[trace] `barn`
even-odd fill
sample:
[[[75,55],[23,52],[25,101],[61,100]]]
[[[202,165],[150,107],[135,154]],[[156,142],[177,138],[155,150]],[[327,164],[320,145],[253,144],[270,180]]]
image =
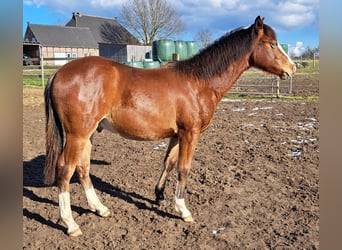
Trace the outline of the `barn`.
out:
[[[38,58],[35,62],[40,63],[40,57],[44,57],[44,64],[50,64],[61,65],[67,62],[67,60],[60,60],[58,59],[73,58],[77,58],[92,55],[98,55],[98,44],[94,39],[92,34],[89,28],[79,28],[60,26],[33,24],[28,24],[23,45],[23,50],[24,54],[28,55],[32,58]]]
[[[128,61],[136,61],[144,59],[146,54],[151,50],[151,46],[144,46],[140,44],[138,40],[119,23],[116,18],[108,18],[85,15],[78,12],[72,14],[71,19],[67,22],[65,26],[60,26],[36,24],[32,24],[28,23],[24,38],[23,47],[23,53],[34,59],[39,64],[41,58],[44,58],[44,64],[48,64],[61,65],[67,62],[68,58],[72,59],[82,57],[93,55],[99,55],[121,63]]]

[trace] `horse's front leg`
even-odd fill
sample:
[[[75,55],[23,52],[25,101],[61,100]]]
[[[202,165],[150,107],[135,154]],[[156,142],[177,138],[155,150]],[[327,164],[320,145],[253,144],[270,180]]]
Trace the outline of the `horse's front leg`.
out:
[[[179,151],[178,136],[176,136],[171,138],[169,144],[164,161],[164,167],[163,171],[155,188],[156,201],[158,204],[162,204],[165,202],[164,193],[167,178],[168,178],[169,173],[173,170],[176,165],[178,161]]]
[[[177,170],[178,177],[175,194],[175,207],[176,211],[180,213],[183,220],[187,222],[192,222],[194,221],[190,212],[187,208],[185,204],[184,197],[186,185],[187,177],[191,167],[191,163],[200,134],[197,130],[193,129],[188,131],[183,130],[179,132],[179,156]]]

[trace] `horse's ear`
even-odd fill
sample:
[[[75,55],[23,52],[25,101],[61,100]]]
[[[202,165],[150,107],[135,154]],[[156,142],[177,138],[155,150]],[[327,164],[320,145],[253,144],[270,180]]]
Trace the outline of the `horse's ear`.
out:
[[[258,34],[260,34],[261,31],[263,31],[264,18],[262,18],[259,16],[257,16],[257,19],[256,17],[254,25],[255,31]]]

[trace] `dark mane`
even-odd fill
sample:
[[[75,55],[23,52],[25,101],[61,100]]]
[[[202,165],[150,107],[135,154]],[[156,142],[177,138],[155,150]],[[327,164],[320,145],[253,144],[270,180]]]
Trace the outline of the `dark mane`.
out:
[[[226,34],[204,49],[198,54],[191,58],[187,60],[176,62],[173,67],[174,70],[182,74],[192,75],[194,77],[201,80],[207,80],[221,73],[226,70],[228,66],[242,56],[249,52],[251,48],[254,38],[255,34],[253,30],[254,25],[252,25],[245,29],[241,28],[236,29]]]

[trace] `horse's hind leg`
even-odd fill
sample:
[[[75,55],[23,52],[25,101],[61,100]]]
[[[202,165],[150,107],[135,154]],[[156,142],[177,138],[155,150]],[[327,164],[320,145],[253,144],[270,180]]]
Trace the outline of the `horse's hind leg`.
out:
[[[84,145],[84,141],[74,138],[68,134],[66,137],[66,143],[64,148],[58,160],[57,177],[57,183],[59,190],[59,201],[60,215],[61,219],[67,226],[67,233],[72,236],[77,236],[82,234],[81,230],[73,218],[72,215],[70,200],[70,180],[81,157]]]
[[[96,194],[89,175],[90,165],[91,145],[92,147],[90,140],[88,140],[85,144],[80,164],[77,165],[76,170],[78,174],[80,181],[81,184],[84,189],[90,210],[97,213],[99,215],[103,217],[105,217],[109,216],[110,212],[108,208],[101,203],[97,195]]]
[[[163,171],[155,188],[156,202],[159,204],[165,203],[164,192],[167,178],[169,174],[176,165],[177,164],[179,151],[178,137],[172,137],[170,140],[169,144],[164,161],[164,167]]]
[[[80,181],[85,190],[87,198],[90,208],[102,216],[109,216],[109,210],[101,203],[96,195],[89,176],[90,158],[91,144],[89,139],[76,137],[71,135],[66,135],[66,142],[65,147],[59,158],[58,163],[57,183],[59,190],[59,198],[60,216],[62,220],[67,226],[67,233],[71,236],[77,236],[82,234],[81,230],[73,218],[72,215],[70,200],[70,180],[76,168],[80,179]]]

